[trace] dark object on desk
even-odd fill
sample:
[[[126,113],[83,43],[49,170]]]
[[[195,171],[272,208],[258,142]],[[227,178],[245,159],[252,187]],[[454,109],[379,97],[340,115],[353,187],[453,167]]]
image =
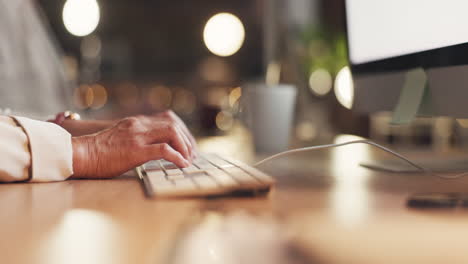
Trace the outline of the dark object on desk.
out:
[[[407,202],[407,206],[413,208],[427,209],[428,208],[455,208],[458,203],[458,195],[453,193],[430,193],[426,194],[417,194],[410,196]]]
[[[411,208],[426,209],[452,209],[461,206],[466,207],[468,204],[468,194],[452,193],[426,193],[424,194],[417,194],[411,195],[408,199],[407,206]]]
[[[461,193],[459,199],[460,199],[459,203],[459,207],[460,206],[464,208],[468,208],[468,193]]]
[[[451,158],[453,159],[445,158],[429,159],[417,159],[411,160],[418,165],[434,172],[443,173],[451,173],[468,171],[468,163],[466,158]],[[391,160],[381,160],[369,161],[360,163],[360,166],[371,169],[380,171],[398,173],[420,173],[421,171],[414,167],[402,161],[393,159]]]

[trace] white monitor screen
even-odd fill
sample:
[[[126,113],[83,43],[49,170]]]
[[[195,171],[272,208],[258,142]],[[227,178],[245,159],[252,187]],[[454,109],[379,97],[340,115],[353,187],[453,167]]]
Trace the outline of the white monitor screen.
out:
[[[348,38],[349,42],[349,54],[352,64],[359,64],[443,47],[468,42],[468,0],[346,0]]]

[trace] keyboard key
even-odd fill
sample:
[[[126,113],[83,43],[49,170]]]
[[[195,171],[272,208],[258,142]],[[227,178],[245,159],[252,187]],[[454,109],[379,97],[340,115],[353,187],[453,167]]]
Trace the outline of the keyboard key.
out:
[[[246,171],[258,180],[264,183],[268,184],[272,184],[276,181],[273,178],[264,173],[257,169],[250,167],[246,166],[244,167],[240,167]]]
[[[183,179],[185,177],[184,174],[178,174],[174,175],[169,175],[166,177],[170,180],[176,180]]]
[[[197,158],[197,159],[193,161],[193,164],[197,167],[203,170],[213,169],[217,168],[216,167],[207,161],[201,158]]]
[[[150,161],[144,164],[143,166],[145,170],[162,170],[160,162],[157,160],[154,160]]]
[[[197,187],[193,181],[189,178],[185,178],[183,179],[176,180],[174,181],[175,189],[179,192],[187,192],[192,191],[197,189]]]
[[[192,179],[200,188],[205,189],[214,189],[219,188],[218,184],[210,177],[205,175],[203,176],[193,177]]]
[[[206,154],[202,156],[205,159],[216,166],[216,167],[223,168],[233,167],[234,165],[221,158],[215,154]]]
[[[181,169],[177,168],[178,169],[166,169],[165,171],[168,176],[181,175],[183,175],[183,171]]]
[[[206,173],[210,176],[219,184],[224,187],[231,188],[239,185],[234,179],[225,172],[219,169],[209,169],[211,170],[206,170]]]
[[[150,181],[167,181],[166,177],[164,172],[160,170],[158,171],[154,171],[148,170],[150,171],[146,171],[146,173]]]
[[[257,169],[253,167],[249,166],[242,162],[237,160],[233,160],[229,158],[224,158],[228,161],[233,164],[234,164],[239,167],[246,171],[257,179],[262,182],[270,185],[274,183],[275,182],[274,178],[271,177]]]
[[[225,171],[238,181],[243,185],[253,186],[257,186],[260,185],[260,182],[249,174],[243,170],[237,167],[232,167],[234,168],[228,168],[224,169]]]
[[[238,167],[243,167],[245,164],[242,162],[238,160],[232,159],[228,157],[223,157],[223,159],[230,163],[231,163]]]
[[[165,195],[173,192],[175,188],[175,187],[172,182],[165,180],[167,181],[161,181],[157,182],[151,181],[151,185],[153,189],[153,190],[156,194],[157,195]]]
[[[178,168],[174,163],[164,160],[160,160],[161,166],[166,170],[174,169],[178,169]]]
[[[192,164],[190,166],[186,168],[182,168],[182,171],[186,174],[195,174],[203,172],[204,171],[200,169]]]

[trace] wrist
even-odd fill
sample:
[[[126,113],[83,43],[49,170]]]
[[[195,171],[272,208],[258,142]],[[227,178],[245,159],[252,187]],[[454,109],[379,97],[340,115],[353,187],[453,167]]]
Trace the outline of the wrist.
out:
[[[74,172],[72,178],[81,178],[88,177],[92,176],[92,163],[93,159],[91,153],[91,149],[90,138],[86,136],[80,137],[72,137],[73,161],[73,170]]]
[[[109,120],[66,120],[62,123],[62,127],[65,129],[74,136],[80,136],[92,134],[96,133],[108,128],[114,124],[114,122]]]

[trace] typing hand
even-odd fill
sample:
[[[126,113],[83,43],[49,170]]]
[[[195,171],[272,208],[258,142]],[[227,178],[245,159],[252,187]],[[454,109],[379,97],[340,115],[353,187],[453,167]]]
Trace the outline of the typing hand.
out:
[[[108,128],[116,124],[116,120],[66,120],[60,125],[65,129],[74,136],[80,136],[92,134]],[[180,127],[185,136],[189,139],[193,146],[196,147],[196,142],[194,138],[188,129],[183,121],[172,111],[169,110],[148,116],[137,116],[137,118],[141,118],[142,122],[148,123],[149,122],[154,122],[165,121],[171,123]]]
[[[194,151],[195,140],[181,120],[176,115],[171,112],[166,112],[161,114],[152,116],[142,116],[126,118],[118,122],[109,128],[95,134],[72,138],[73,152],[73,165],[75,178],[107,178],[119,175],[129,170],[150,160],[163,159],[170,161],[180,167],[186,167],[190,165]]]
[[[197,150],[197,144],[195,139],[185,124],[173,111],[169,110],[150,116],[147,120],[155,122],[157,122],[161,120],[171,123],[180,127],[182,131],[189,140],[195,150]],[[195,152],[192,153],[195,154]]]

